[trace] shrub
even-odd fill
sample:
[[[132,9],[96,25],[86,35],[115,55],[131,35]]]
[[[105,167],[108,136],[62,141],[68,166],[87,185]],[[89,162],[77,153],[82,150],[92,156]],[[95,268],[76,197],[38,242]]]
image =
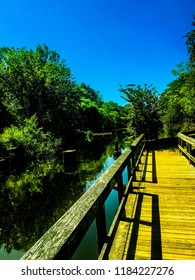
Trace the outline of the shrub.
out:
[[[25,119],[23,125],[17,126],[12,125],[11,127],[5,128],[3,132],[0,136],[0,141],[1,155],[2,157],[7,155],[11,156],[17,153],[24,157],[33,157],[37,158],[50,157],[55,154],[57,149],[61,143],[61,140],[53,138],[50,132],[43,132],[42,128],[38,128],[37,122],[37,118],[34,114],[31,118]]]

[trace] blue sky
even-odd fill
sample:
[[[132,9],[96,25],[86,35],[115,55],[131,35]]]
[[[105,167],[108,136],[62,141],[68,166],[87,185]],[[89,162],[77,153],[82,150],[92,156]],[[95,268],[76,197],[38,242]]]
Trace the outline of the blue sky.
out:
[[[18,1],[14,0],[0,1],[1,12],[0,23],[0,46],[35,48],[39,44],[45,43],[50,49],[55,50],[60,54],[61,58],[65,58],[77,83],[85,82],[100,93],[105,101],[111,100],[120,104],[125,104],[119,91],[119,83],[123,86],[130,83],[141,84],[154,84],[159,94],[165,89],[168,83],[175,79],[171,72],[182,61],[187,61],[187,51],[183,35],[192,29],[192,15],[195,11],[195,0],[69,0],[22,0]]]

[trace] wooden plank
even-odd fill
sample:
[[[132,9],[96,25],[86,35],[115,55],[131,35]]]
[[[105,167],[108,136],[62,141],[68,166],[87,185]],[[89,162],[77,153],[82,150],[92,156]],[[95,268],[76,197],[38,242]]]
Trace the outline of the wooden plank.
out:
[[[114,133],[110,132],[106,132],[102,133],[93,133],[93,136],[110,136]]]
[[[140,142],[140,141],[144,140],[144,134],[141,134],[140,136],[135,139],[131,145],[131,147],[136,147]]]
[[[188,143],[193,144],[191,145],[195,145],[195,139],[186,135],[182,134],[183,133],[178,133],[178,138],[182,139],[183,140]]]
[[[131,233],[133,224],[134,223],[130,221],[133,220],[135,214],[137,199],[138,199],[138,195],[135,191],[135,193],[131,193],[128,197],[125,207],[126,219],[127,217],[128,221],[125,221],[121,220],[118,226],[118,228],[115,236],[114,243],[115,245],[111,247],[111,249],[109,255],[109,259],[122,259],[124,254],[125,248],[127,246],[129,237],[131,236]]]
[[[145,182],[133,182],[133,188],[137,188],[138,194],[142,197],[141,201],[137,200],[137,204],[134,210],[134,219],[128,219],[130,216],[123,222],[121,220],[121,225],[118,229],[111,251],[115,253],[109,255],[110,259],[134,259],[138,260],[157,259],[168,259],[178,260],[185,259],[195,260],[195,167],[189,164],[186,158],[180,154],[177,149],[168,150],[152,151],[148,153],[147,166],[145,173]],[[133,231],[134,224],[136,224],[137,231]],[[154,182],[154,176],[154,172],[156,177],[156,182]],[[119,238],[124,238],[123,241]],[[121,252],[118,254],[117,250]]]
[[[110,192],[115,185],[118,178],[118,174],[121,174],[125,167],[126,160],[130,157],[131,151],[127,149],[114,163],[91,187],[54,225],[43,235],[41,239],[37,241],[35,245],[21,258],[24,259],[32,259],[36,260],[41,259],[53,259],[63,246],[63,258],[69,259],[85,234],[90,225],[96,216],[99,210],[103,205],[107,198]]]
[[[98,246],[98,252],[100,253],[106,239],[107,234],[106,225],[106,220],[105,205],[103,205],[99,210],[96,217],[96,226],[97,230]]]
[[[46,260],[55,258],[70,259],[82,239],[86,233],[94,218],[97,218],[99,251],[100,251],[107,239],[105,228],[106,220],[105,222],[104,204],[111,191],[118,182],[119,190],[119,198],[122,202],[123,196],[122,189],[123,185],[122,178],[122,173],[129,162],[133,154],[131,150],[126,150],[114,163],[93,185],[89,190],[85,192],[83,196],[59,219],[34,245],[21,259]],[[144,144],[142,141],[144,135],[142,135],[132,143],[135,151],[142,151]],[[100,224],[101,219],[104,221],[104,233],[101,235]],[[135,169],[135,166],[131,167]],[[99,210],[101,211],[99,216]],[[132,175],[130,179],[132,179]]]

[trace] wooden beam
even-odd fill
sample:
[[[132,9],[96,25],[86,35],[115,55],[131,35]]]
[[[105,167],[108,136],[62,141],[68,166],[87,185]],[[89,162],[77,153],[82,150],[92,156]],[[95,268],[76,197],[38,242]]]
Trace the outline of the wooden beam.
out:
[[[107,237],[105,233],[106,222],[105,219],[104,204],[111,191],[117,183],[119,188],[120,200],[122,200],[121,190],[122,186],[122,173],[129,162],[133,154],[131,150],[126,150],[112,165],[76,202],[33,246],[22,258],[23,259],[39,260],[62,259],[70,259],[93,221],[96,217],[98,228],[99,251],[105,242]],[[133,144],[135,150],[143,139],[141,135],[138,142],[137,138]],[[100,221],[103,221],[103,234],[100,234]]]

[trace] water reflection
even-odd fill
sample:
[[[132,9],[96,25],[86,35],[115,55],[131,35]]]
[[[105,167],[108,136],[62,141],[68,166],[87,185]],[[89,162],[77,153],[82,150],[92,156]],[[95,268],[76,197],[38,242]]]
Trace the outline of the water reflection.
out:
[[[1,184],[0,193],[0,259],[19,259],[73,204],[92,184],[113,162],[114,140],[109,139],[109,143],[101,142],[92,143],[78,152],[77,156],[78,162],[78,167],[77,171],[71,174],[65,174],[61,159],[55,159],[42,162],[33,162],[26,165],[25,167],[17,166],[12,167],[11,170],[2,166],[0,173]]]

